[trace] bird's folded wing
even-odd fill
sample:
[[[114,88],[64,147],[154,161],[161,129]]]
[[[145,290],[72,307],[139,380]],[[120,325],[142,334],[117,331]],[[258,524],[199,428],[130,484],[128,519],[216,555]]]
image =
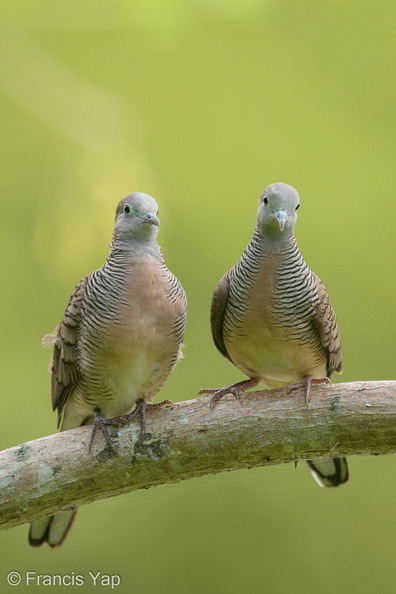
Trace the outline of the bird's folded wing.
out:
[[[211,313],[210,317],[212,337],[217,348],[222,354],[223,356],[227,358],[232,362],[229,356],[224,342],[223,327],[226,308],[229,296],[229,278],[227,272],[219,282],[213,294],[211,305]]]
[[[335,314],[330,302],[328,294],[325,287],[319,277],[314,275],[316,282],[317,292],[319,300],[315,308],[316,315],[314,321],[315,325],[318,330],[322,344],[326,351],[328,362],[328,376],[334,371],[338,373],[342,373],[341,339]]]
[[[54,345],[53,357],[51,364],[52,380],[51,387],[51,397],[53,410],[58,409],[58,418],[60,419],[65,404],[70,393],[75,387],[79,379],[79,373],[76,356],[78,332],[79,326],[81,319],[81,311],[83,299],[87,278],[86,276],[76,287],[70,299],[62,320],[58,326],[56,335],[48,335],[43,338],[43,343]]]

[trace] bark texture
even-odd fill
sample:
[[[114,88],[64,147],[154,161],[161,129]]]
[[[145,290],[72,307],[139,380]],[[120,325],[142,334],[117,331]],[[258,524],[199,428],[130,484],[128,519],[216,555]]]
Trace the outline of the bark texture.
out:
[[[177,403],[147,412],[147,435],[144,441],[139,440],[139,423],[136,419],[128,426],[109,428],[117,442],[118,456],[106,446],[103,435],[97,434],[91,452],[87,448],[92,427],[82,427],[35,440],[0,452],[0,529],[7,529],[55,512],[104,498],[213,473],[325,457],[396,453],[396,381],[342,383],[312,387],[309,408],[305,402],[303,391],[272,390],[247,393],[239,400],[227,395],[212,410],[207,397]]]

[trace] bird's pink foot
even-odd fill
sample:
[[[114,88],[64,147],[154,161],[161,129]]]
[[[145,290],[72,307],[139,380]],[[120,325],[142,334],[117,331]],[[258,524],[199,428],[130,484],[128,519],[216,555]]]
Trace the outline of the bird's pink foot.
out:
[[[310,390],[312,385],[324,384],[324,383],[332,385],[330,380],[328,377],[320,378],[313,378],[308,376],[301,382],[291,384],[286,388],[287,392],[304,387],[305,389],[305,395],[306,405],[309,406],[310,394]]]
[[[113,423],[110,424],[127,424],[136,416],[140,413],[141,434],[140,438],[144,439],[146,432],[146,409],[155,409],[160,408],[167,405],[171,405],[174,403],[170,400],[166,400],[156,403],[151,403],[149,404],[144,401],[144,399],[141,399],[136,402],[136,406],[131,412],[126,415],[109,420]]]
[[[94,414],[94,422],[92,428],[91,434],[88,447],[90,452],[93,442],[94,438],[98,429],[100,429],[108,445],[113,452],[117,453],[114,443],[108,432],[107,426],[117,424],[112,421],[115,419],[108,419],[103,415],[99,409],[95,409]]]
[[[260,380],[255,378],[249,378],[251,379],[244,380],[219,389],[202,389],[198,392],[198,396],[201,395],[211,395],[210,404],[211,408],[213,409],[216,403],[226,394],[231,394],[235,396],[235,398],[239,399],[242,393],[246,390],[254,387],[259,384]]]
[[[144,440],[146,436],[146,409],[157,409],[167,405],[173,405],[174,403],[169,399],[156,403],[152,403],[148,404],[142,400],[141,405],[141,440]]]
[[[117,453],[114,443],[106,427],[123,424],[127,424],[136,416],[140,414],[141,433],[140,438],[144,439],[146,432],[146,412],[147,408],[159,408],[163,406],[173,404],[173,402],[168,399],[158,403],[148,404],[142,399],[137,401],[135,408],[131,412],[126,415],[121,416],[109,419],[107,419],[99,409],[95,409],[94,424],[93,422],[92,430],[89,442],[89,450],[91,449],[97,430],[100,429],[104,436],[107,443],[111,449],[113,451]]]

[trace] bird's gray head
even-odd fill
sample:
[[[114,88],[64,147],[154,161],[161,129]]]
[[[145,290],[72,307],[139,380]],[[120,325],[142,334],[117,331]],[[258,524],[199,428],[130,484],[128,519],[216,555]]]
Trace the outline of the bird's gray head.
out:
[[[299,207],[300,202],[298,192],[291,186],[284,183],[274,183],[266,188],[259,198],[260,202],[257,218],[257,226],[260,234],[280,239],[292,235],[297,216],[296,212]]]
[[[158,218],[158,206],[154,198],[144,193],[137,192],[126,196],[119,203],[116,210],[114,234],[119,238],[123,240],[141,240],[139,241],[155,240],[160,222]]]

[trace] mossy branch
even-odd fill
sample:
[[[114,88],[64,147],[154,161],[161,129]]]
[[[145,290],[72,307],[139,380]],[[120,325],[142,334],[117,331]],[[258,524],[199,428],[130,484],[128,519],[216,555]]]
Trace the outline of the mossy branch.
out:
[[[0,529],[10,528],[58,511],[92,502],[99,499],[218,472],[332,456],[387,454],[396,452],[396,381],[343,383],[313,387],[308,408],[302,391],[273,390],[247,393],[239,400],[227,395],[211,410],[208,397],[178,403],[147,412],[147,429],[149,434],[143,442],[139,440],[139,421],[134,421],[128,426],[109,428],[116,441],[119,455],[115,455],[106,445],[102,435],[98,433],[90,453],[88,447],[91,428],[87,426],[42,438],[0,452]]]

